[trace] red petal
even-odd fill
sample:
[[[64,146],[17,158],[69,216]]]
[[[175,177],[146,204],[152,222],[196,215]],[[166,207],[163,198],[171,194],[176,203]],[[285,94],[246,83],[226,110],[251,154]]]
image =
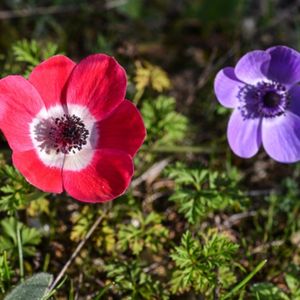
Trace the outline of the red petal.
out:
[[[123,194],[129,185],[133,174],[133,163],[131,157],[126,153],[114,150],[95,150],[93,159],[87,167],[79,171],[73,171],[63,170],[63,182],[66,192],[79,201],[88,202],[103,202],[111,200]]]
[[[76,64],[68,58],[62,55],[58,55],[52,57],[35,67],[30,75],[29,80],[36,88],[40,94],[44,102],[46,107],[48,108],[57,104],[60,104],[64,101],[62,93],[63,93],[64,87],[72,71]]]
[[[42,190],[42,191],[56,193],[60,193],[63,191],[62,182],[62,172],[61,168],[51,167],[44,165],[37,155],[34,149],[26,152],[13,152],[12,160],[15,166],[26,179],[29,183]]]
[[[44,106],[44,104],[40,96],[36,90],[27,80],[20,76],[8,76],[1,80],[0,81],[0,127],[4,134],[11,148],[17,151],[24,151],[33,149],[33,145],[30,138],[29,131],[29,124],[36,115]]]
[[[98,146],[100,148],[107,148],[116,149],[124,151],[132,156],[134,156],[137,151],[140,147],[145,139],[146,131],[142,118],[139,112],[135,106],[129,101],[125,99],[114,111],[109,117],[104,120],[99,122],[99,128],[100,136]]]
[[[124,99],[126,91],[126,75],[124,69],[117,63],[115,59],[103,54],[94,54],[96,55],[91,55],[81,61],[74,69],[70,77],[67,88],[67,104],[79,104],[88,107],[93,116],[98,120],[101,120],[114,110]]]

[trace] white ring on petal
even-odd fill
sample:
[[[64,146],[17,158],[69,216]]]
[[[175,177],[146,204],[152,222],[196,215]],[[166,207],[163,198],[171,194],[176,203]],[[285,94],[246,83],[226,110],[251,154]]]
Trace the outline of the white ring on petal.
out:
[[[94,150],[93,152],[94,147],[97,143],[99,136],[96,120],[89,111],[87,107],[85,106],[75,104],[71,104],[67,106],[58,105],[50,107],[47,111],[44,107],[32,121],[30,125],[30,136],[35,149],[40,159],[46,166],[59,168],[63,168],[64,170],[77,171],[81,170],[88,166],[93,158]],[[40,123],[42,121],[64,116],[64,114],[75,115],[81,119],[89,133],[87,143],[83,145],[81,150],[75,153],[71,153],[65,154],[61,152],[57,153],[56,149],[52,149],[45,151],[43,148],[42,142],[36,139],[36,128]]]

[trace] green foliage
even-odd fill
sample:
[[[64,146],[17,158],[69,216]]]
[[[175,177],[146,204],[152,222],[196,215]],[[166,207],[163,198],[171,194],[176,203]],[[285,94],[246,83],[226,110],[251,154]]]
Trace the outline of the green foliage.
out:
[[[245,294],[245,290],[244,288],[253,277],[259,272],[260,272],[267,262],[267,260],[263,260],[249,273],[239,282],[233,287],[225,294],[223,295],[221,299],[223,300],[232,299],[232,296],[237,295],[239,292],[240,294],[240,295],[239,299],[243,299],[243,295]],[[241,267],[241,265],[238,266]]]
[[[45,273],[39,273],[29,278],[23,283],[21,283],[11,291],[11,293],[6,296],[4,300],[23,300],[27,299],[34,300],[46,300],[47,298],[48,288],[52,281],[53,277],[51,274]]]
[[[98,215],[98,214],[102,214],[102,210],[96,211],[90,206],[84,206],[81,211],[76,212],[72,217],[72,221],[73,225],[70,238],[74,241],[78,242],[85,237],[93,221]],[[93,240],[95,244],[100,251],[101,252],[103,250],[111,253],[115,248],[116,238],[116,234],[114,230],[107,221],[108,220],[104,219],[101,226],[94,235]]]
[[[12,213],[23,206],[25,204],[27,196],[26,196],[30,188],[29,184],[25,181],[24,177],[11,166],[7,165],[1,165],[0,171],[0,175],[2,179],[2,184],[0,190],[2,193],[0,200],[0,211],[6,211]]]
[[[251,289],[253,296],[258,300],[290,300],[288,296],[280,289],[274,285],[270,283],[260,283],[253,285]]]
[[[6,252],[5,250],[1,256],[0,254],[0,294],[5,292],[6,288],[6,284],[10,281],[13,272],[12,271],[8,261]]]
[[[300,225],[300,220],[298,216],[300,209],[300,192],[299,187],[298,180],[288,177],[283,179],[281,183],[278,187],[279,188],[278,192],[274,192],[269,195],[266,199],[268,204],[268,208],[266,211],[262,212],[264,216],[267,216],[268,220],[266,224],[265,233],[265,240],[272,237],[272,233],[277,230],[278,226],[282,219],[286,220],[286,225],[284,229],[285,233],[285,238],[295,234],[295,236],[299,235]],[[279,216],[276,218],[273,216]]]
[[[161,224],[162,220],[162,216],[161,216],[156,213],[152,212],[145,217],[142,212],[138,211],[134,211],[129,213],[132,219],[130,224],[120,224],[119,228],[118,237],[118,247],[121,251],[125,251],[129,248],[135,255],[139,255],[144,249],[148,249],[154,252],[161,251],[163,243],[167,241],[166,240],[168,236],[168,230]]]
[[[16,169],[11,166],[2,164],[0,166],[0,179],[1,185],[0,190],[2,193],[0,199],[0,211],[4,211],[10,214],[14,214],[18,209],[24,208],[25,203],[29,201],[36,200],[43,198],[46,194],[36,190],[32,187]]]
[[[105,266],[105,270],[107,273],[107,277],[112,279],[114,283],[114,288],[117,292],[121,294],[123,300],[138,300],[142,299],[151,300],[168,300],[168,293],[162,286],[158,280],[153,279],[151,275],[147,271],[143,264],[137,260],[129,261],[116,260],[112,262]]]
[[[6,144],[2,142],[0,176],[0,292],[6,292],[23,278],[21,268],[27,276],[42,270],[57,274],[100,215],[104,218],[66,271],[71,284],[62,281],[53,298],[47,294],[48,299],[203,299],[208,300],[257,299],[250,286],[259,281],[264,282],[258,289],[259,299],[282,299],[299,300],[299,274],[286,267],[291,261],[300,264],[300,218],[299,166],[279,164],[266,157],[263,151],[250,160],[239,159],[230,150],[226,141],[226,125],[231,112],[216,101],[213,91],[213,82],[217,71],[228,65],[234,66],[239,57],[253,49],[263,49],[272,44],[288,44],[297,49],[299,39],[298,18],[295,8],[296,0],[281,1],[197,0],[178,1],[166,0],[145,1],[139,0],[78,1],[74,0],[50,0],[46,1],[4,0],[1,16],[3,20],[0,47],[1,77],[11,74],[28,75],[34,66],[61,49],[75,61],[91,53],[102,52],[112,54],[125,69],[130,82],[126,95],[141,107],[148,133],[147,139],[135,160],[135,180],[130,192],[111,203],[111,208],[105,215],[101,213],[104,204],[80,204],[64,193],[58,195],[42,193],[33,188],[11,166],[10,153]],[[170,167],[169,177],[161,176],[160,162],[181,161],[192,169],[180,164]],[[241,247],[233,250],[222,239],[237,246],[224,237],[225,233]],[[233,164],[243,180],[228,170]],[[210,232],[210,228],[218,228],[224,235]],[[241,191],[245,191],[251,201],[244,205],[247,198]],[[46,233],[41,244],[40,230]],[[25,295],[23,300],[32,300],[31,295]],[[16,235],[22,243],[16,246]],[[22,264],[22,252],[26,259]]]
[[[72,222],[73,224],[70,238],[74,241],[78,241],[81,240],[85,236],[88,231],[89,227],[91,226],[94,215],[94,213],[88,206],[84,206],[81,212],[76,212],[72,217]]]
[[[18,41],[12,46],[12,50],[16,61],[23,63],[26,67],[25,75],[29,75],[29,74],[34,67],[42,61],[58,53],[58,47],[55,43],[49,42],[43,45],[35,40],[27,40],[23,39],[25,40]]]
[[[95,238],[95,242],[99,250],[103,250],[107,253],[113,253],[116,248],[116,232],[115,227],[114,227],[110,224],[109,224],[107,220],[103,220],[102,225],[98,232],[98,233]]]
[[[252,295],[258,300],[300,300],[300,268],[295,265],[291,265],[288,271],[284,277],[289,291],[285,292],[281,289],[275,285],[271,283],[266,283],[268,282],[254,284],[251,288]]]
[[[292,264],[288,272],[285,276],[285,280],[290,292],[290,298],[294,300],[300,300],[300,267]]]
[[[208,216],[209,213],[231,208],[237,209],[241,209],[242,202],[246,199],[245,195],[239,190],[237,178],[233,177],[233,179],[223,172],[213,171],[203,168],[190,169],[180,163],[178,163],[171,167],[167,171],[168,176],[175,181],[175,190],[170,199],[177,204],[179,212],[183,213],[186,218],[190,223],[194,224],[199,221]]]
[[[17,226],[20,226],[21,243],[24,255],[31,256],[35,255],[36,251],[35,246],[39,244],[41,240],[41,233],[36,229],[27,227],[26,225],[19,222],[13,217],[3,219],[0,223],[1,230],[0,243],[0,253],[6,251],[10,255],[17,257],[18,249],[17,230]]]
[[[26,210],[28,215],[31,217],[35,217],[42,213],[44,213],[48,215],[50,214],[49,205],[49,200],[45,198],[41,197],[30,202]]]
[[[146,143],[153,147],[155,146],[172,145],[182,140],[186,133],[188,123],[187,118],[180,114],[175,111],[175,107],[176,103],[174,98],[164,96],[160,96],[156,99],[151,99],[144,102],[141,110],[147,130],[147,138]]]
[[[172,275],[171,288],[173,293],[188,291],[192,289],[198,293],[205,295],[211,295],[214,288],[218,287],[219,283],[223,287],[235,282],[235,278],[232,272],[232,262],[237,252],[238,245],[232,242],[225,236],[212,231],[205,236],[203,235],[201,241],[193,236],[188,230],[182,237],[180,245],[175,248],[171,255],[171,257],[175,263],[176,268]],[[230,283],[227,281],[231,277]]]

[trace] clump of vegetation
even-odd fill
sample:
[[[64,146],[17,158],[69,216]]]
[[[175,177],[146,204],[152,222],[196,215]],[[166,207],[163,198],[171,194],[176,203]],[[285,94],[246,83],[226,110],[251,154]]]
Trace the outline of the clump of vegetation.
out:
[[[104,52],[116,57],[127,71],[128,81],[127,96],[140,110],[147,129],[147,137],[135,160],[135,174],[131,186],[125,194],[112,202],[94,205],[78,202],[64,194],[43,193],[31,186],[13,166],[6,140],[1,138],[0,175],[0,299],[70,299],[127,299],[142,300],[193,299],[224,300],[228,299],[281,300],[300,300],[300,211],[299,166],[279,164],[267,157],[263,151],[250,160],[242,160],[231,153],[226,140],[226,126],[229,112],[218,104],[213,93],[213,81],[217,71],[226,65],[235,65],[238,57],[252,49],[264,49],[276,44],[284,44],[298,49],[296,1],[187,0],[183,3],[167,0],[94,1],[56,0],[42,4],[38,1],[15,0],[2,2],[0,17],[3,33],[0,38],[0,52],[1,78],[10,74],[21,74],[27,78],[36,65],[51,56],[64,53],[76,61],[91,53]]]

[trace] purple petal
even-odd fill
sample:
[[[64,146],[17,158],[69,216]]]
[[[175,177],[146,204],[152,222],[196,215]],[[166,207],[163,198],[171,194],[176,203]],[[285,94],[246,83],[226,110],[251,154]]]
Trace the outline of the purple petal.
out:
[[[275,81],[285,84],[291,85],[297,83],[300,79],[300,54],[296,51],[290,48],[283,46],[276,46],[266,50],[266,53],[270,54],[271,58],[269,65],[266,69],[265,73],[268,78]]]
[[[292,112],[299,116],[300,116],[300,86],[296,85],[289,90],[290,102],[290,104],[288,109]]]
[[[261,118],[249,119],[244,119],[240,112],[237,108],[232,114],[229,121],[227,131],[228,140],[231,148],[235,154],[241,157],[245,158],[249,158],[255,155],[258,151],[261,144]]]
[[[268,67],[268,64],[270,60],[270,56],[267,52],[258,50],[247,53],[243,56],[238,62],[235,68],[235,73],[237,77],[242,81],[247,83],[251,85],[255,85],[256,83],[267,79],[264,73],[264,69]]]
[[[238,98],[237,97],[240,91],[240,90],[245,84],[240,81],[235,75],[234,70],[234,68],[230,67],[228,67],[221,70],[220,70],[216,76],[214,83],[214,87],[215,93],[219,102],[224,106],[229,108],[233,108],[237,106],[238,102]]]
[[[267,153],[275,160],[285,163],[291,163],[300,160],[300,117],[295,114],[291,112],[287,111],[285,115],[271,119],[271,118],[263,120],[262,129],[262,137],[263,145]]]

